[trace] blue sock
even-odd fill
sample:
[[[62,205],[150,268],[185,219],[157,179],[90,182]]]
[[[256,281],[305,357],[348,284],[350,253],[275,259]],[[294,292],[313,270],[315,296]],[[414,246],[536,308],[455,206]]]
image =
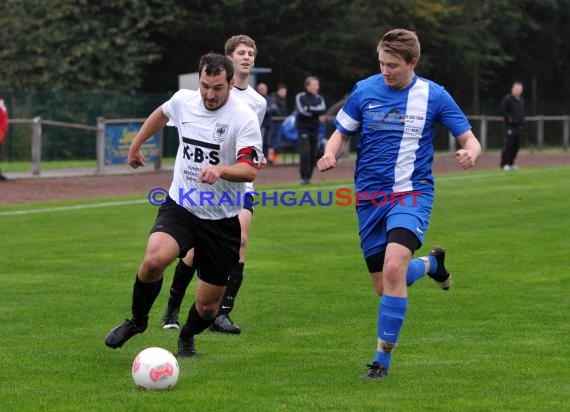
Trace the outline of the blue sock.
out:
[[[428,255],[428,258],[430,263],[430,267],[428,272],[429,274],[433,274],[437,271],[438,267],[438,265],[436,257],[431,255]]]
[[[380,301],[378,325],[378,346],[374,360],[382,365],[387,371],[390,367],[391,355],[392,350],[398,339],[404,320],[408,302],[408,297],[395,297],[383,295]]]
[[[426,262],[419,258],[415,258],[409,262],[409,264],[406,276],[406,285],[411,286],[415,282],[425,275],[426,271]]]

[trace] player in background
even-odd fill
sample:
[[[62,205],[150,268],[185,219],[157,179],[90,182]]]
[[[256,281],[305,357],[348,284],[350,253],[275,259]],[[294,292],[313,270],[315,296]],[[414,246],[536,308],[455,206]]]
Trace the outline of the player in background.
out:
[[[149,238],[146,253],[137,273],[132,295],[132,317],[110,331],[104,343],[113,349],[120,347],[133,336],[146,330],[150,310],[161,289],[164,270],[173,261],[186,255],[190,249],[195,249],[197,259],[194,263],[198,270],[195,302],[191,305],[186,323],[181,329],[178,341],[178,355],[182,357],[196,356],[194,336],[207,329],[216,317],[230,274],[239,260],[240,238],[240,225],[238,215],[242,208],[239,204],[223,203],[210,205],[204,204],[200,199],[203,192],[213,193],[214,199],[219,201],[224,196],[234,199],[245,191],[245,182],[255,180],[262,154],[262,140],[257,116],[249,107],[231,93],[234,71],[233,64],[226,56],[210,53],[201,57],[199,68],[199,92],[181,89],[149,116],[133,140],[129,151],[128,162],[134,168],[144,165],[144,157],[141,151],[142,144],[169,122],[177,127],[180,140],[168,199],[160,208]]]
[[[456,152],[456,160],[465,169],[473,167],[481,152],[481,148],[465,116],[444,88],[429,80],[417,76],[414,71],[420,57],[420,43],[415,33],[404,29],[396,29],[385,33],[377,48],[381,73],[358,82],[334,121],[336,128],[326,146],[324,155],[318,162],[318,169],[323,172],[334,168],[346,141],[360,132],[355,175],[355,191],[371,194],[378,191],[390,194],[398,193],[402,201],[381,206],[372,199],[361,202],[356,206],[362,251],[376,292],[381,296],[379,304],[376,354],[365,377],[372,379],[385,377],[390,367],[392,351],[397,342],[408,306],[407,287],[427,273],[445,290],[451,285],[451,275],[444,266],[445,250],[436,246],[426,258],[412,259],[413,253],[421,247],[429,222],[434,196],[434,179],[432,174],[434,126],[440,121],[457,139],[462,148]],[[405,196],[413,191],[420,192],[417,196]]]
[[[249,105],[257,115],[260,126],[263,121],[266,111],[266,99],[253,89],[249,83],[251,70],[254,66],[257,50],[254,40],[245,35],[234,35],[225,42],[225,55],[234,63],[234,86],[230,93]],[[232,322],[229,316],[234,307],[236,298],[242,284],[248,240],[248,236],[254,210],[252,206],[245,205],[239,214],[241,229],[240,259],[230,276],[226,291],[220,305],[220,309],[214,323],[210,326],[210,330],[224,333],[237,334],[241,333],[241,328]],[[187,288],[193,277],[195,270],[193,262],[195,252],[191,250],[177,265],[170,290],[170,294],[163,320],[162,327],[166,329],[178,328],[178,313]],[[246,192],[254,192],[253,183],[249,182],[246,186]],[[253,202],[253,196],[248,196],[250,205]]]

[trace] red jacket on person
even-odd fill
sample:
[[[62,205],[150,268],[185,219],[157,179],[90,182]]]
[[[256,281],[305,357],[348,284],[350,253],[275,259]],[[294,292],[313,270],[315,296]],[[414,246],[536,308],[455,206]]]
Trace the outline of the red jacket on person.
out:
[[[8,128],[8,113],[3,99],[0,99],[0,143],[4,142],[3,141]]]

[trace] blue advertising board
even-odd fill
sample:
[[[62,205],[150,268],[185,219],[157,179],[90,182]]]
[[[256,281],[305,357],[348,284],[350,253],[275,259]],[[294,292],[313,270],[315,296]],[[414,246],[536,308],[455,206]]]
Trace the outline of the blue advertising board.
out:
[[[127,164],[128,152],[132,141],[141,127],[143,123],[118,123],[116,124],[105,124],[105,152],[104,161],[105,165]],[[156,132],[151,138],[144,142],[141,148],[146,162],[156,163],[160,163],[160,133]]]

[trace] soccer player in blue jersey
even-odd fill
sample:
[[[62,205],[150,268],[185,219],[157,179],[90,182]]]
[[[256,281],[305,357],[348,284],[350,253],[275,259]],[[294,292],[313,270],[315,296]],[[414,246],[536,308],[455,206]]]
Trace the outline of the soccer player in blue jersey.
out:
[[[362,251],[375,288],[380,296],[378,320],[378,344],[373,362],[368,366],[367,379],[385,378],[390,367],[391,353],[397,342],[408,306],[407,287],[427,273],[442,289],[448,289],[451,284],[451,275],[444,266],[445,250],[436,246],[427,257],[412,259],[413,253],[421,247],[428,226],[434,198],[434,179],[432,173],[434,127],[439,121],[455,136],[462,148],[455,153],[460,166],[465,169],[473,167],[481,152],[481,148],[465,116],[451,97],[442,86],[416,75],[414,70],[420,58],[420,43],[415,33],[404,29],[394,29],[383,36],[377,48],[381,73],[358,82],[335,120],[336,131],[330,137],[323,156],[318,162],[318,169],[323,172],[334,168],[346,142],[353,136],[360,134],[355,171],[355,189],[361,199],[356,207]],[[391,201],[385,203],[385,194]]]

